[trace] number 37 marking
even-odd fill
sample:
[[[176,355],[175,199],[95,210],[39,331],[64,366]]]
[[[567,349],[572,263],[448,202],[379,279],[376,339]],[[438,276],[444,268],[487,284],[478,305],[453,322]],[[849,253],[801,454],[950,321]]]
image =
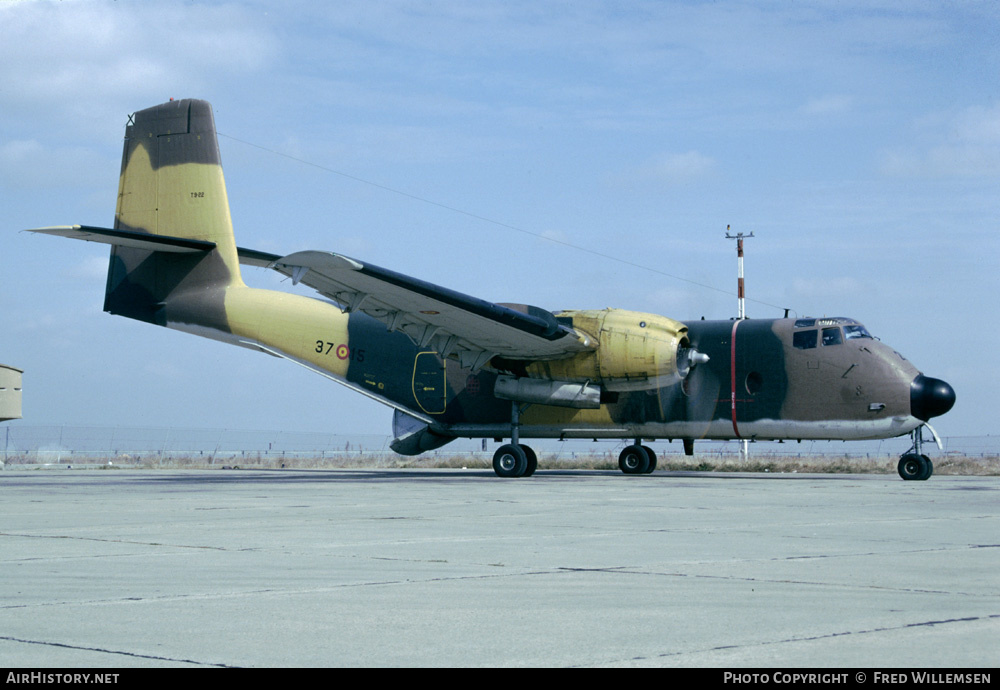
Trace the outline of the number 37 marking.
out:
[[[354,349],[350,348],[345,344],[336,344],[328,341],[316,340],[315,352],[328,355],[332,352],[340,359],[361,362],[365,360],[365,350],[360,348]]]

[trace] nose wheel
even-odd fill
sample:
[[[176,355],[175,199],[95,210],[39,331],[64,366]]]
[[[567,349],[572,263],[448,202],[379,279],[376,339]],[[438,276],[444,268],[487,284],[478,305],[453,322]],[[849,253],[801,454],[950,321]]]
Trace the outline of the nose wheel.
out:
[[[912,431],[913,445],[900,459],[897,466],[898,473],[902,479],[921,481],[929,479],[933,473],[933,464],[930,458],[921,452],[923,426]]]
[[[899,475],[905,480],[917,480],[919,481],[928,479],[933,474],[933,464],[929,457],[925,455],[920,455],[913,453],[907,453],[900,458],[897,468]]]

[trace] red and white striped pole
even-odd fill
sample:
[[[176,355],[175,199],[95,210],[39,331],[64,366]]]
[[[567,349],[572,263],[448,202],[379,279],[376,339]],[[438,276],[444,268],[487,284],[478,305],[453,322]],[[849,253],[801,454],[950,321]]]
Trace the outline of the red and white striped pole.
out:
[[[744,238],[749,238],[754,237],[752,231],[749,235],[745,235],[741,232],[734,235],[729,234],[731,226],[727,225],[726,239],[737,239],[738,265],[738,319],[742,320],[746,318],[745,301],[744,269],[743,262],[744,255],[743,244]]]
[[[738,318],[734,325],[731,344],[732,352],[731,372],[732,386],[732,409],[734,429],[739,437],[737,425],[736,404],[736,384],[735,380],[736,360],[736,328],[739,322],[746,318],[744,272],[743,261],[744,257],[743,240],[754,236],[752,231],[748,236],[741,232],[734,235],[730,234],[730,226],[727,225],[726,239],[737,239],[738,267]],[[741,439],[741,456],[744,463],[748,458],[748,443],[747,439]]]

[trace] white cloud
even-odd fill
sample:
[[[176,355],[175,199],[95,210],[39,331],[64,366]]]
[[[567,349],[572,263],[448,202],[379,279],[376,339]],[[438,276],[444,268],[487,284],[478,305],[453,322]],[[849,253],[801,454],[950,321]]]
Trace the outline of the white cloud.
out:
[[[103,255],[95,255],[84,257],[74,266],[70,268],[68,275],[74,278],[79,278],[86,287],[94,286],[95,282],[105,279],[108,273],[108,267],[109,259],[107,249]]]
[[[864,295],[867,288],[862,282],[852,276],[841,276],[825,278],[804,278],[800,277],[792,279],[788,294],[790,298],[806,300],[820,298],[835,303],[839,300],[844,300],[848,298]]]
[[[800,110],[803,114],[812,115],[817,115],[840,114],[849,111],[853,104],[853,97],[846,95],[838,94],[834,94],[812,99],[802,106]]]
[[[905,177],[994,177],[1000,175],[1000,102],[990,107],[970,107],[952,115],[930,117],[917,124],[917,128],[922,137],[921,145],[915,145],[905,149],[889,151],[882,155],[881,171],[888,176]]]
[[[665,315],[677,319],[691,319],[698,315],[715,313],[716,309],[720,308],[724,298],[722,294],[682,287],[663,286],[646,295],[646,302],[652,312]],[[734,313],[736,308],[736,300],[735,295],[732,300],[732,306]],[[663,279],[664,283],[670,281]]]
[[[81,172],[100,168],[107,162],[92,151],[81,147],[45,147],[35,139],[25,140],[16,139],[0,144],[0,186],[8,189],[31,190],[70,187],[92,188],[95,184],[94,178]]]
[[[565,231],[556,229],[547,229],[537,235],[543,241],[567,245],[573,245],[570,236]]]
[[[92,131],[94,122],[120,122],[123,113],[149,101],[188,96],[240,74],[260,69],[276,52],[276,42],[259,24],[256,13],[239,6],[172,3],[118,3],[99,1],[91,2],[63,2],[3,3],[0,8],[4,39],[0,43],[0,80],[6,113],[43,113],[43,117],[64,118],[67,112],[77,114],[82,131]]]
[[[979,146],[1000,146],[1000,102],[989,108],[979,107],[971,107],[958,114],[953,120],[953,133],[960,141]]]
[[[716,160],[697,151],[692,150],[684,153],[673,153],[661,155],[643,166],[641,171],[644,176],[665,181],[671,184],[683,183],[695,179],[704,177],[712,173],[716,166]]]

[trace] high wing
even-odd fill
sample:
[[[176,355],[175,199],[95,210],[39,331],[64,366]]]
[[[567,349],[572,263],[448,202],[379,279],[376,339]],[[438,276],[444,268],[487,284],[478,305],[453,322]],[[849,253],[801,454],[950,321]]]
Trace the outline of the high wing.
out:
[[[528,361],[560,359],[597,348],[597,342],[587,334],[559,322],[551,312],[533,306],[496,304],[331,252],[305,251],[283,256],[237,247],[240,264],[271,268],[316,290],[341,306],[344,312],[362,312],[382,321],[390,332],[400,330],[420,346],[432,348],[444,357],[456,356],[462,365],[477,371],[495,356]],[[162,252],[183,253],[207,252],[216,248],[215,242],[126,230],[73,225],[38,228],[29,231],[83,240]]]
[[[272,261],[269,267],[315,289],[341,306],[345,312],[363,312],[383,322],[389,331],[401,331],[422,347],[432,347],[444,357],[455,355],[463,366],[478,370],[495,356],[524,360],[545,360],[569,357],[577,353],[596,349],[597,343],[588,335],[559,322],[551,312],[536,307],[492,303],[335,253],[318,251],[301,251]]]

